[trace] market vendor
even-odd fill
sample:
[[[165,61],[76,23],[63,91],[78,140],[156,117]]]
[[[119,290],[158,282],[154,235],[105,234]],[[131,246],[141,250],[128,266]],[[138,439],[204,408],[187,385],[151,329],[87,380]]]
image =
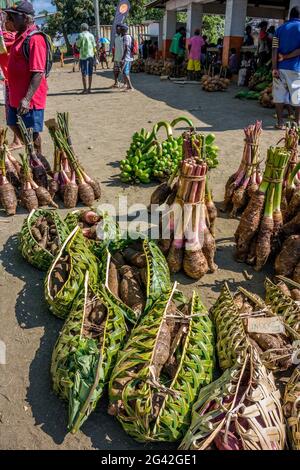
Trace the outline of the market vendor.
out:
[[[47,44],[44,35],[39,33],[35,34],[38,30],[34,22],[34,9],[31,3],[27,1],[23,1],[5,10],[7,18],[11,22],[16,33],[16,39],[11,47],[8,65],[9,103],[7,123],[14,133],[21,137],[17,122],[18,115],[22,116],[25,126],[33,129],[33,133],[34,145],[38,155],[42,157],[41,150],[41,139],[40,134],[43,130],[44,118],[44,113],[48,88],[46,78],[47,56]],[[25,40],[28,44],[28,50],[29,58],[25,57],[24,48]]]
[[[300,124],[300,7],[294,7],[291,11],[289,20],[277,29],[273,41],[273,52],[272,56],[273,68],[273,97],[276,108],[277,118],[276,129],[284,129],[283,111],[286,104],[292,105],[295,109],[295,119],[299,127]]]

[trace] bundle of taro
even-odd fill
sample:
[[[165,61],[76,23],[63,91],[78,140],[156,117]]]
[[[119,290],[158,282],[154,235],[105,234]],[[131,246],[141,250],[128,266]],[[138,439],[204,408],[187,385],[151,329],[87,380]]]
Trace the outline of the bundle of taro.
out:
[[[45,297],[49,305],[51,312],[59,318],[66,319],[71,311],[74,300],[84,284],[85,275],[88,270],[92,285],[97,285],[99,268],[100,270],[99,261],[91,251],[84,238],[79,227],[76,227],[72,233],[68,236],[48,272],[45,282]]]
[[[298,366],[294,371],[287,384],[284,397],[284,404],[283,409],[284,413],[287,423],[289,443],[292,450],[300,450],[300,369]]]
[[[243,288],[239,288],[239,292],[235,295],[234,300],[235,304],[242,319],[246,333],[252,345],[258,353],[262,362],[270,370],[277,371],[287,371],[292,365],[292,361],[293,349],[292,344],[294,340],[300,339],[299,333],[287,324],[285,324],[283,319],[273,312],[271,306],[266,304],[260,297],[247,291]]]
[[[21,177],[21,184],[22,182],[20,197],[21,202],[23,206],[29,213],[33,210],[38,209],[38,207],[47,206],[58,208],[57,204],[53,200],[49,192],[44,185],[39,186],[35,181],[26,155],[21,155],[22,162]]]
[[[278,236],[283,224],[283,217],[281,209],[282,195],[284,177],[287,165],[290,158],[290,154],[285,148],[271,147],[268,152],[267,162],[263,180],[259,188],[252,196],[247,206],[242,215],[239,226],[236,232],[235,236],[237,248],[236,253],[236,257],[239,262],[246,262],[251,265],[254,265],[257,271],[261,270],[268,260],[272,251],[272,247],[277,245]]]
[[[46,124],[48,128],[56,149],[55,154],[58,160],[55,162],[54,175],[53,192],[59,190],[66,208],[75,208],[79,199],[85,206],[92,206],[101,196],[101,190],[100,183],[88,176],[83,167],[77,158],[71,140],[69,128],[69,117],[68,113],[57,113],[57,122],[53,119],[48,121]],[[64,161],[68,159],[68,164]]]
[[[136,320],[143,314],[147,313],[157,299],[158,300],[163,293],[170,292],[171,288],[171,282],[169,269],[164,256],[155,243],[146,239],[129,242],[128,246],[122,250],[114,250],[110,244],[103,259],[103,265],[106,266],[105,275],[103,282],[116,301],[121,302],[127,306],[127,318]]]
[[[5,165],[6,177],[9,183],[13,186],[18,196],[18,192],[19,193],[21,185],[20,178],[21,168],[20,164],[13,156],[10,152],[8,147],[7,132],[7,128],[0,128],[0,146],[1,152],[4,152]]]
[[[131,436],[140,442],[151,441],[161,441],[174,442],[183,437],[189,425],[191,408],[198,395],[200,388],[212,381],[214,366],[213,326],[198,296],[194,295],[192,301],[188,304],[176,304],[175,299],[175,290],[171,293],[161,295],[148,314],[143,317],[133,331],[125,347],[119,354],[117,363],[112,374],[109,386],[110,407],[109,412],[119,420],[124,430]]]
[[[84,286],[77,297],[70,314],[61,332],[53,352],[51,370],[54,391],[62,399],[68,402],[69,417],[68,422],[68,430],[73,433],[77,432],[93,411],[102,396],[112,368],[115,364],[117,355],[124,342],[126,335],[126,328],[124,312],[107,297],[105,291],[99,291],[93,283],[89,282],[90,278],[88,273],[86,273]]]
[[[22,136],[22,139],[25,144],[26,150],[26,154],[28,158],[30,167],[33,177],[34,182],[40,187],[48,189],[48,179],[47,172],[50,168],[48,161],[43,157],[37,155],[34,148],[33,137],[33,129],[27,129],[23,120],[19,115],[18,117],[18,125],[20,132]]]
[[[191,425],[180,447],[181,450],[206,450],[210,449],[217,450],[284,450],[286,439],[285,427],[280,398],[280,392],[276,387],[272,373],[268,372],[264,365],[262,364],[256,351],[250,347],[247,351],[246,357],[238,359],[236,363],[230,368],[215,382],[202,389],[198,399],[193,408]]]
[[[7,141],[6,137],[7,133],[7,129],[5,130],[1,129],[0,132],[0,203],[8,216],[12,216],[16,214],[17,206],[17,200],[16,191],[14,187],[11,183],[8,178],[6,162],[7,161],[8,149]]]
[[[40,210],[33,210],[24,222],[19,238],[19,248],[25,260],[37,268],[45,271],[49,269],[63,243],[69,234],[66,226],[56,211],[39,209]]]
[[[163,218],[162,225],[162,238],[159,243],[159,245],[167,259],[171,273],[178,273],[183,269],[186,274],[193,279],[201,279],[208,271],[215,272],[217,267],[214,261],[216,249],[215,241],[210,229],[209,213],[206,207],[205,199],[206,181],[208,167],[206,163],[195,158],[190,158],[182,162],[180,173],[178,190],[174,202],[168,210],[167,215]]]
[[[231,216],[235,218],[239,210],[243,210],[252,196],[257,190],[262,181],[261,173],[259,168],[260,160],[260,140],[262,132],[262,122],[257,120],[256,124],[251,125],[244,129],[245,135],[245,145],[242,160],[238,171],[230,177],[226,185],[224,204],[224,210],[231,210]]]
[[[216,138],[214,134],[202,135],[204,134],[196,134],[191,122],[185,118],[180,118],[172,122],[172,127],[181,121],[186,121],[190,127],[189,131],[183,133],[183,159],[186,160],[192,159],[193,160],[197,159],[207,163],[208,171],[217,167],[219,163],[218,155],[219,153],[219,147],[215,145]],[[156,188],[151,197],[151,205],[161,205],[165,203],[170,207],[174,203],[179,187],[178,169],[173,173],[168,181],[163,183]],[[209,187],[208,178],[206,178],[205,193],[205,202],[209,220],[209,227],[213,237],[215,234],[215,223],[217,216],[217,210],[213,200],[212,192]]]

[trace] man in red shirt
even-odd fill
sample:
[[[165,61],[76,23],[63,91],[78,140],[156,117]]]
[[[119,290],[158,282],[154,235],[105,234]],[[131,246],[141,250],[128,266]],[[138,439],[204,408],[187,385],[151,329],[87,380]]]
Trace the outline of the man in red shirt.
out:
[[[23,48],[24,42],[29,35],[38,28],[34,25],[34,10],[32,4],[27,1],[22,1],[17,4],[5,10],[9,21],[12,21],[16,33],[16,38],[14,43],[11,48],[8,66],[9,100],[9,105],[7,123],[14,132],[21,137],[17,124],[17,116],[21,115],[27,128],[32,128],[34,135],[34,142],[37,153],[41,156],[41,142],[40,133],[43,129],[44,119],[44,111],[46,104],[46,99],[48,88],[45,74],[47,62],[47,45],[43,34],[36,34],[30,37],[29,48],[29,58],[25,57]]]

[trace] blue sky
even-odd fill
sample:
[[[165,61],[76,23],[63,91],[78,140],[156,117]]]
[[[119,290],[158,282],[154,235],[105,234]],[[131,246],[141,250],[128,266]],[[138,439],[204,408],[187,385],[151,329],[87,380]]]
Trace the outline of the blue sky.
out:
[[[54,10],[54,8],[51,3],[51,0],[34,0],[33,2],[36,13],[38,13],[43,10],[52,11]]]

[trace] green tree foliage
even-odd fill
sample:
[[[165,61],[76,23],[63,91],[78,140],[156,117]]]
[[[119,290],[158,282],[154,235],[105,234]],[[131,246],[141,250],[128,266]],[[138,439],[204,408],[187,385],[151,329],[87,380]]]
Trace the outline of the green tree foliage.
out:
[[[203,26],[202,31],[203,35],[207,35],[209,43],[217,43],[218,38],[223,37],[224,35],[225,22],[225,18],[221,16],[217,15],[204,15],[203,18]]]

